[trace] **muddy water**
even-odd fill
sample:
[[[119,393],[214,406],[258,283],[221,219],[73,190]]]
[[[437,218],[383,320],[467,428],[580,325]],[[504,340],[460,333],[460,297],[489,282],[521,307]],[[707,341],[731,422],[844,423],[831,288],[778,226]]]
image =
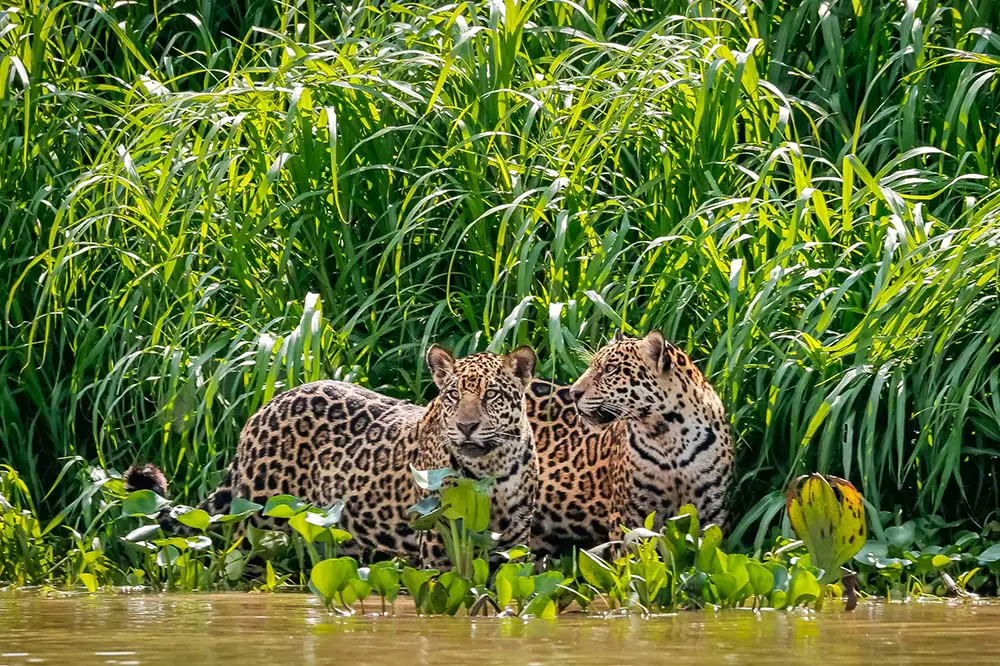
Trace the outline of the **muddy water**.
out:
[[[786,663],[835,665],[864,663],[933,664],[960,663],[968,666],[1000,663],[1000,604],[862,604],[855,613],[826,612],[692,612],[646,619],[566,615],[554,621],[506,619],[418,618],[400,604],[398,617],[331,617],[307,595],[96,596],[53,599],[21,594],[0,597],[0,664],[57,663],[94,664],[215,664],[234,666],[298,664],[548,664],[745,664]]]

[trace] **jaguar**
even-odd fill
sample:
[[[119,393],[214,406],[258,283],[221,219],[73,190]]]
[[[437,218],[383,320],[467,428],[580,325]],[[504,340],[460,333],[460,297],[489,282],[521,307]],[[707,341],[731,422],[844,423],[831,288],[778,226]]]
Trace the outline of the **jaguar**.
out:
[[[399,556],[438,566],[445,556],[439,540],[428,540],[409,526],[407,509],[420,499],[420,491],[412,479],[411,469],[451,468],[470,478],[492,477],[490,529],[501,534],[499,548],[528,543],[537,496],[538,463],[525,410],[525,398],[537,358],[530,348],[522,347],[506,355],[480,353],[457,359],[439,346],[432,345],[424,357],[439,394],[425,407],[390,397],[350,383],[328,380],[305,384],[275,396],[248,420],[241,432],[235,456],[221,485],[199,506],[211,514],[227,513],[234,496],[263,504],[274,494],[290,494],[317,506],[330,506],[338,499],[344,502],[341,527],[354,535],[343,554]],[[167,497],[167,480],[159,469],[149,464],[132,468],[124,475],[127,490],[147,488]],[[286,521],[255,515],[253,525],[279,530]],[[161,525],[168,531],[182,531],[174,513],[159,516]]]
[[[702,521],[725,525],[728,514],[726,501],[733,468],[733,447],[723,403],[715,390],[686,354],[655,331],[639,339],[619,334],[595,353],[585,373],[569,387],[535,379],[527,391],[527,414],[533,428],[540,469],[539,500],[533,522],[531,548],[540,554],[558,554],[575,547],[589,548],[620,536],[620,527],[637,527],[654,511],[656,528],[686,503],[694,504]]]

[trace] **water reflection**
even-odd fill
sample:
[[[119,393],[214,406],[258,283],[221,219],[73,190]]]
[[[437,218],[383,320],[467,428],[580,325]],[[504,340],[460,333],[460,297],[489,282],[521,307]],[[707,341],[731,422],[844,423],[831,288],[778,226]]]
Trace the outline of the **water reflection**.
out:
[[[832,665],[882,661],[905,664],[962,662],[968,666],[995,663],[987,646],[1000,629],[1000,604],[862,604],[855,613],[825,612],[821,614],[747,611],[693,612],[650,618],[565,616],[555,621],[524,621],[516,619],[418,618],[399,600],[400,617],[331,617],[309,597],[298,595],[178,595],[98,596],[49,599],[24,594],[0,597],[0,664],[53,663],[123,664],[215,664],[237,666],[292,664],[391,664],[400,666],[413,663],[542,664],[701,663],[812,662]]]

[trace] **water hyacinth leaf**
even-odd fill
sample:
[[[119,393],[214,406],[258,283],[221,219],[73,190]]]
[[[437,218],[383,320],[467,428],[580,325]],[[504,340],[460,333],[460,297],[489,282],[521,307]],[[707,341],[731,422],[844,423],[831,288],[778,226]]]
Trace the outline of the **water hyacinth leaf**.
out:
[[[494,584],[497,592],[498,604],[502,607],[506,607],[514,599],[519,598],[520,588],[518,581],[522,576],[524,569],[522,565],[510,563],[501,566],[496,573]]]
[[[348,541],[353,540],[353,535],[348,531],[337,528],[330,528],[325,532],[328,534],[335,544],[339,545]]]
[[[346,607],[350,607],[358,600],[359,596],[355,584],[361,582],[363,582],[356,578],[351,580],[348,580],[344,587],[339,591],[338,596],[341,603]]]
[[[239,497],[234,497],[231,501],[228,515],[237,516],[247,515],[254,512],[262,510],[264,507],[258,503]]]
[[[461,607],[466,600],[471,587],[469,581],[456,575],[452,570],[444,574],[439,578],[438,582],[443,588],[447,590],[448,598],[443,611],[449,615],[454,615]]]
[[[421,587],[430,580],[432,576],[438,573],[436,570],[427,570],[423,571],[407,566],[403,570],[400,576],[402,582],[408,592],[414,599],[418,606],[417,599],[420,593]]]
[[[667,567],[662,561],[656,560],[645,562],[641,567],[633,567],[635,572],[642,578],[635,581],[639,588],[640,596],[644,595],[647,603],[653,602],[659,593],[667,584]]]
[[[391,563],[382,562],[374,564],[370,567],[368,575],[368,581],[376,592],[392,603],[398,596],[400,589],[400,576],[395,566]]]
[[[987,566],[993,566],[1000,561],[1000,543],[991,546],[978,555],[977,561],[980,565]]]
[[[498,553],[499,555],[508,561],[515,561],[523,558],[530,554],[530,549],[524,546],[516,546],[512,548]]]
[[[429,496],[421,499],[421,500],[407,508],[407,513],[414,513],[420,516],[427,516],[436,512],[441,508],[441,503],[439,498],[435,496]]]
[[[514,588],[512,579],[506,576],[502,576],[498,574],[494,582],[494,585],[498,604],[500,608],[505,608],[509,606],[513,599],[514,595]]]
[[[888,557],[889,547],[887,543],[876,541],[867,541],[854,557],[854,560],[860,563],[874,566],[878,560]]]
[[[493,476],[486,475],[474,481],[474,487],[476,492],[488,495],[495,485],[496,480]]]
[[[518,600],[522,602],[530,597],[535,591],[535,578],[524,574],[513,579],[514,587],[514,597]]]
[[[407,508],[407,513],[410,514],[410,526],[416,530],[428,530],[434,527],[438,520],[444,516],[445,508],[437,496],[428,496]]]
[[[693,574],[688,576],[684,580],[684,589],[691,594],[702,594],[702,591],[709,578],[709,574],[699,570],[695,570]]]
[[[156,546],[161,547],[172,546],[180,551],[186,550],[188,547],[188,542],[186,538],[182,537],[170,537],[166,538],[156,539],[151,542]]]
[[[273,556],[289,545],[289,537],[287,533],[283,531],[273,530],[266,530],[258,528],[252,525],[247,525],[247,539],[250,543],[252,547],[269,555]]]
[[[485,559],[477,558],[473,562],[473,582],[480,587],[484,587],[488,581],[489,573],[489,566]]]
[[[580,552],[578,562],[580,572],[588,583],[601,592],[607,592],[614,588],[615,582],[614,576],[609,566],[605,561],[585,550]]]
[[[329,510],[322,510],[313,508],[301,514],[305,516],[304,520],[309,523],[324,529],[333,527],[339,523],[342,512],[342,502],[339,508],[335,505]]]
[[[824,571],[823,582],[833,582],[841,577],[840,568],[861,550],[865,543],[867,530],[863,500],[859,492],[847,481],[838,477],[813,474],[797,478],[790,486],[786,498],[786,506],[792,527],[805,544],[811,556],[812,564]],[[790,604],[795,605],[794,599],[790,599]]]
[[[351,579],[349,588],[357,599],[365,599],[370,596],[373,589],[373,586],[367,581],[363,580],[359,578]]]
[[[701,541],[696,558],[696,566],[699,570],[707,572],[712,570],[714,564],[717,558],[716,555],[718,547],[722,540],[723,536],[720,526],[714,525],[709,525],[706,529]]]
[[[123,515],[132,516],[154,516],[163,508],[169,505],[169,502],[158,495],[151,490],[138,490],[129,494],[124,500],[122,504],[122,511]]]
[[[536,594],[525,607],[521,614],[523,616],[528,616],[541,619],[555,619],[557,612],[556,604],[548,594]]]
[[[693,537],[697,537],[701,530],[697,508],[692,504],[686,504],[679,507],[677,519],[681,521],[687,521],[687,534]],[[682,522],[678,524],[680,526],[684,523]]]
[[[228,514],[221,515],[212,517],[216,521],[222,523],[236,522],[244,519],[265,508],[258,503],[252,502],[243,498],[235,497],[231,502]]]
[[[339,524],[342,517],[345,505],[343,501],[338,499],[332,504],[324,509],[323,512],[328,520],[333,522],[330,524]]]
[[[941,569],[948,566],[952,563],[952,559],[946,555],[940,554],[936,554],[931,556],[931,566],[935,569]]]
[[[157,564],[162,567],[173,565],[181,555],[180,550],[176,547],[172,545],[168,545],[158,551],[156,559]]]
[[[680,534],[689,534],[689,531],[693,523],[691,514],[680,514],[667,519],[667,525],[674,527]]]
[[[967,530],[964,530],[955,535],[954,546],[959,552],[966,550],[972,546],[977,544],[980,538],[978,534]]]
[[[226,554],[225,561],[225,573],[228,580],[233,581],[237,581],[241,579],[245,570],[246,561],[241,551],[237,550],[232,550]],[[268,569],[269,577],[274,575],[273,568]],[[273,588],[273,585],[269,583],[269,587]],[[266,563],[270,566],[270,560]]]
[[[735,578],[738,588],[738,594],[743,595],[739,598],[743,598],[753,592],[747,568],[750,563],[749,559],[746,555],[740,554],[731,554],[725,557],[725,571]],[[722,552],[718,551],[721,557]]]
[[[204,535],[197,536],[186,539],[186,543],[187,547],[193,550],[203,550],[212,547],[212,542],[210,538]]]
[[[128,533],[123,539],[133,543],[145,541],[152,537],[159,532],[160,528],[156,523],[152,525],[145,525],[135,529]]]
[[[877,569],[889,569],[899,571],[913,566],[915,564],[911,560],[903,558],[877,558],[875,565]]]
[[[820,598],[822,591],[820,584],[815,575],[810,571],[804,568],[796,567],[792,574],[788,589],[787,598],[787,604],[792,607],[807,604],[815,601]]]
[[[336,596],[347,588],[351,581],[357,578],[357,563],[353,558],[342,557],[323,560],[315,565],[311,571],[309,584],[310,588],[328,606]]]
[[[462,520],[465,528],[474,532],[481,532],[489,526],[490,512],[490,504],[488,495],[477,491],[473,481],[465,479],[459,479],[456,484],[441,491],[441,502],[445,507],[445,517],[451,520]]]
[[[773,572],[758,562],[754,561],[749,561],[746,567],[747,574],[754,594],[758,596],[767,596],[775,587],[775,577]]]
[[[533,579],[533,588],[535,593],[539,595],[547,595],[551,596],[554,591],[563,583],[564,579],[563,574],[557,571],[549,571],[536,575]]]
[[[503,534],[487,530],[479,532],[469,532],[467,535],[470,541],[473,545],[486,550],[492,550]]]
[[[181,523],[187,526],[200,531],[206,530],[209,526],[211,522],[211,517],[207,512],[201,509],[192,509],[192,510],[177,514],[175,517]]]
[[[428,470],[418,470],[411,463],[410,468],[412,476],[416,484],[422,489],[428,491],[436,491],[440,489],[446,479],[460,476],[458,472],[449,468],[444,468]]]
[[[915,525],[912,521],[908,521],[902,525],[886,528],[884,531],[885,536],[891,546],[900,550],[906,550],[914,543],[916,535],[916,529]]]
[[[708,578],[709,582],[714,586],[717,592],[720,602],[727,603],[735,602],[740,587],[735,577],[729,573],[713,573]]]
[[[303,539],[309,543],[314,543],[320,535],[324,534],[327,530],[323,527],[312,523],[307,519],[312,514],[309,512],[303,512],[293,515],[288,521],[288,525],[304,538]]]
[[[268,499],[264,508],[263,515],[271,517],[282,518],[290,518],[308,506],[296,497],[286,494],[279,494]]]

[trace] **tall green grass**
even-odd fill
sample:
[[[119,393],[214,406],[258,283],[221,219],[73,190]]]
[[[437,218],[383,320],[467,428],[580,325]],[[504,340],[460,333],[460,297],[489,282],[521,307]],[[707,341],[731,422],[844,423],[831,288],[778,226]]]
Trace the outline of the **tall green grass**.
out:
[[[804,470],[840,473],[855,481],[875,508],[986,521],[1000,500],[995,464],[1000,451],[1000,326],[999,37],[1000,11],[992,3],[770,2],[521,2],[458,3],[168,2],[155,5],[69,4],[33,0],[0,13],[1,284],[7,297],[0,361],[0,460],[20,469],[35,491],[54,512],[80,491],[71,479],[74,457],[119,469],[139,459],[163,464],[181,494],[200,495],[215,484],[247,416],[275,391],[318,377],[344,377],[405,397],[426,391],[419,351],[432,339],[463,352],[529,342],[540,352],[542,374],[567,381],[582,370],[581,351],[598,346],[618,325],[633,333],[657,327],[693,354],[732,411],[739,444],[738,506],[748,507],[736,537],[761,535],[780,513],[778,489]]]

